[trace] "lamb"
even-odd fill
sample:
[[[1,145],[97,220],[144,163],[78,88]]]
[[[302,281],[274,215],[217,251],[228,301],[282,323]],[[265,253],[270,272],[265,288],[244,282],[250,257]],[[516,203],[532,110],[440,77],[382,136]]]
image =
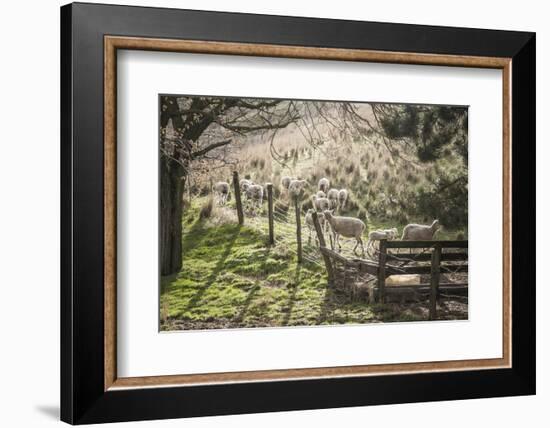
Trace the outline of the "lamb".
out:
[[[340,190],[332,188],[334,189],[330,189],[327,193],[327,197],[330,202],[331,206],[331,209],[334,209],[338,207],[339,193],[339,191]]]
[[[296,180],[295,179],[294,177],[287,176],[283,176],[281,179],[281,187],[287,190],[289,189],[289,186],[292,180]]]
[[[261,208],[264,193],[263,186],[256,184],[251,184],[247,189],[246,193],[247,199],[251,201],[252,210],[253,212],[255,207]]]
[[[440,228],[439,222],[436,218],[431,225],[409,224],[405,227],[403,231],[402,240],[432,240],[435,234]]]
[[[339,192],[338,196],[338,200],[340,209],[344,208],[346,203],[348,199],[348,191],[345,189],[341,189]]]
[[[365,223],[359,219],[351,217],[334,216],[332,212],[328,210],[324,211],[325,218],[331,227],[333,236],[333,249],[336,244],[341,251],[341,246],[339,243],[339,239],[340,235],[350,238],[356,238],[356,244],[353,250],[354,255],[358,246],[361,245],[363,256],[365,252],[365,249],[363,244],[362,235],[366,228]]]
[[[389,229],[371,231],[368,236],[369,238],[367,244],[367,253],[369,252],[370,248],[374,246],[375,241],[386,240],[392,240],[396,238],[398,233],[397,228],[393,228]]]
[[[319,190],[325,193],[328,191],[330,184],[329,180],[326,178],[324,177],[319,180],[318,185]]]
[[[304,190],[308,185],[307,181],[305,180],[301,180],[295,179],[290,182],[288,190],[291,195],[296,197],[297,196],[301,196]]]
[[[391,240],[397,239],[398,235],[398,229],[396,228],[389,228],[391,229],[387,229],[381,230],[386,233],[388,237],[388,238],[386,239]]]
[[[308,236],[308,245],[310,242],[312,233],[314,234],[315,238],[315,242],[318,242],[318,238],[316,233],[312,215],[315,210],[311,209],[309,209],[306,214],[305,219],[306,224],[308,228],[309,233]],[[323,232],[325,224],[325,217],[323,213],[318,213],[318,220],[321,227],[321,231]]]
[[[216,195],[218,200],[218,204],[222,205],[226,205],[225,204],[229,195],[230,189],[229,184],[226,182],[221,181],[214,184],[213,189]]]

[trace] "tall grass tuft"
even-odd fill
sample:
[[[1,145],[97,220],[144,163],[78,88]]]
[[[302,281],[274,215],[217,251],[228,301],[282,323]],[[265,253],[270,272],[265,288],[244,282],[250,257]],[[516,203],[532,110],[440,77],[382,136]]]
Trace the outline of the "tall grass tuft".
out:
[[[201,207],[199,214],[199,219],[202,220],[210,218],[212,215],[213,210],[214,206],[214,199],[212,195],[206,199],[206,200]]]

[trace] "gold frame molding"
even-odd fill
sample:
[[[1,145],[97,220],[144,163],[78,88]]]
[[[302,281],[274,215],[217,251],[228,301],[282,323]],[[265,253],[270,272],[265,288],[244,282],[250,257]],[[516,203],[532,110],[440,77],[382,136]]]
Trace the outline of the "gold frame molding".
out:
[[[126,37],[104,36],[104,390],[125,388],[160,387],[165,386],[267,381],[274,380],[291,380],[311,378],[348,377],[413,373],[505,368],[511,367],[511,273],[511,185],[512,181],[511,148],[511,58],[427,54],[395,52],[256,44]],[[116,145],[116,119],[117,49],[272,57],[408,64],[502,69],[503,86],[503,220],[503,358],[373,365],[215,373],[117,378],[116,357]]]

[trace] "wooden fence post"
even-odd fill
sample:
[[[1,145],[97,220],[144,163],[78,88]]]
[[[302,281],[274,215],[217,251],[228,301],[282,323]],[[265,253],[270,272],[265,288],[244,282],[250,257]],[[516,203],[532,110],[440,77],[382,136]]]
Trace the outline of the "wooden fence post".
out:
[[[318,215],[315,210],[312,214],[312,218],[319,242],[320,248],[326,248],[326,243],[321,226],[318,219]],[[321,250],[322,255],[324,260],[328,275],[329,283],[332,283],[334,279],[334,275],[332,263],[330,257]]]
[[[269,244],[272,245],[275,243],[274,238],[274,228],[273,205],[273,188],[272,183],[267,183],[266,186],[267,186],[268,206],[268,213],[269,235]]]
[[[302,262],[302,249],[301,226],[301,210],[300,208],[299,195],[294,196],[294,201],[296,217],[296,224],[297,246],[297,262],[300,263]]]
[[[386,271],[386,267],[387,249],[386,245],[387,241],[385,240],[379,240],[379,252],[378,275],[378,297],[380,303],[385,303],[385,291]]]
[[[436,319],[436,307],[440,278],[440,271],[441,249],[441,245],[435,244],[431,260],[431,272],[430,295],[429,320],[433,320]]]
[[[233,182],[237,212],[239,225],[243,225],[244,223],[244,217],[242,204],[240,191],[239,176],[237,171],[233,171]]]

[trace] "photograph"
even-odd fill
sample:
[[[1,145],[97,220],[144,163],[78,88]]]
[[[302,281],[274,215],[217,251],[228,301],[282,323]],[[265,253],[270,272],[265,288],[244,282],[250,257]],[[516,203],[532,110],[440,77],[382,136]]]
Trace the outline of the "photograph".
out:
[[[7,70],[7,129],[8,168],[5,180],[15,221],[7,221],[8,274],[6,332],[23,352],[7,352],[7,388],[24,398],[9,405],[5,426],[114,423],[187,424],[250,426],[330,426],[359,421],[387,424],[389,408],[395,421],[414,426],[439,425],[451,415],[456,426],[470,426],[488,414],[504,428],[524,424],[525,414],[540,418],[547,397],[539,386],[550,378],[539,366],[543,317],[537,269],[548,248],[535,227],[548,216],[537,200],[537,173],[550,173],[537,149],[537,102],[541,44],[550,34],[542,16],[523,4],[496,9],[473,2],[443,14],[436,2],[426,7],[398,0],[398,4],[331,4],[329,9],[307,7],[298,2],[234,4],[136,2],[132,5],[77,3],[49,6],[36,2],[37,12],[7,20],[8,33],[22,39],[5,46],[17,54]],[[21,141],[21,129],[28,129],[27,100],[47,100],[54,107],[31,117],[39,122],[40,137]],[[20,287],[33,253],[41,280]],[[34,355],[37,349],[47,357],[24,368],[22,355]],[[31,316],[21,316],[21,302],[29,303]],[[40,79],[27,78],[42,63]],[[30,393],[20,373],[34,380]],[[21,340],[21,331],[37,332],[28,340]]]
[[[196,95],[159,94],[159,331],[306,326],[468,319],[468,106],[319,100],[275,99]],[[436,276],[436,294],[430,311],[430,297]]]

